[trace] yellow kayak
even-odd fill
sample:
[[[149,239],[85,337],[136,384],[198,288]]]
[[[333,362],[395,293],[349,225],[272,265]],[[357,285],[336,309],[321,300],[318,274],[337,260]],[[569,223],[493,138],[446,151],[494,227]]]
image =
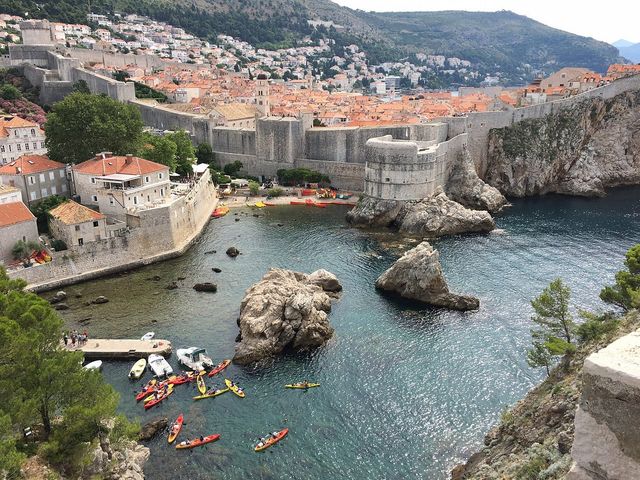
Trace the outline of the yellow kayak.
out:
[[[230,390],[238,396],[244,399],[245,395],[245,394],[243,390],[239,386],[234,384],[231,380],[227,379],[225,379],[225,383]]]
[[[204,371],[200,374],[198,374],[197,379],[197,387],[200,393],[203,395],[206,393],[207,389],[204,379],[204,375],[202,374],[206,373]]]
[[[138,380],[143,374],[146,367],[147,362],[145,358],[141,358],[134,364],[129,373],[129,378]]]
[[[267,206],[264,202],[260,201],[259,201],[255,203],[254,206],[259,208],[263,208]]]
[[[155,393],[152,393],[152,394],[145,398],[143,402],[145,404],[155,399],[156,399]],[[168,394],[172,393],[174,385],[170,384],[167,389],[167,394]],[[164,390],[162,389],[158,391],[158,397],[162,396]]]
[[[318,383],[307,383],[307,384],[300,382],[301,383],[289,384],[285,385],[285,388],[298,389],[306,389],[311,388],[318,387],[321,385]]]
[[[228,392],[230,389],[228,388],[224,388],[226,389],[218,389],[213,392],[215,393],[207,393],[197,396],[193,397],[194,400],[206,399],[207,398],[212,398],[224,393]]]

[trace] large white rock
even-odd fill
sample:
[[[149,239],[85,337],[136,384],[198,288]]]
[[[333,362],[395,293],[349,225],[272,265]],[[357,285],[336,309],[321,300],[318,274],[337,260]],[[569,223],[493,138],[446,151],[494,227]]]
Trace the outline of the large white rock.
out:
[[[475,297],[454,294],[449,291],[439,260],[439,253],[427,242],[422,242],[416,247],[408,251],[377,279],[376,287],[383,290],[394,292],[405,298],[416,300],[432,305],[459,310],[470,310],[479,308],[479,300]]]
[[[240,328],[240,340],[236,347],[234,362],[242,364],[254,362],[266,357],[271,357],[280,353],[287,348],[294,350],[308,350],[322,346],[334,333],[327,316],[331,309],[331,299],[329,295],[334,295],[343,288],[335,276],[325,270],[319,270],[309,275],[282,269],[270,269],[260,281],[248,289],[241,304],[238,324]]]

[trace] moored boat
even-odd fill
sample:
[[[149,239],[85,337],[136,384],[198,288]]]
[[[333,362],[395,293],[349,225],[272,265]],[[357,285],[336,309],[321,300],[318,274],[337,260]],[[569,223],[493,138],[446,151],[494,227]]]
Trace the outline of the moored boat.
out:
[[[151,354],[148,358],[148,366],[151,371],[158,377],[168,376],[172,374],[173,370],[172,368],[163,356],[156,354]]]
[[[231,360],[227,359],[222,362],[212,369],[208,374],[209,377],[212,377],[225,369],[231,364]]]
[[[142,342],[143,341],[152,340],[155,336],[155,332],[151,331],[152,332],[148,332],[141,337]]]
[[[189,347],[182,349],[177,349],[176,352],[178,359],[181,363],[190,369],[196,371],[201,371],[213,367],[213,363],[210,357],[206,354],[206,350],[204,348],[194,347]]]
[[[99,360],[97,360],[89,363],[83,367],[86,370],[101,370],[103,361]]]
[[[139,379],[143,374],[146,367],[147,362],[146,359],[142,358],[135,362],[135,363],[130,370],[128,377],[131,379]]]
[[[220,438],[220,434],[214,434],[205,437],[201,437],[197,439],[183,441],[176,445],[176,449],[189,449],[201,446],[216,441]]]
[[[288,433],[289,429],[285,427],[285,429],[270,435],[270,437],[264,441],[259,442],[256,446],[254,450],[257,452],[262,451],[274,445],[283,439]]]

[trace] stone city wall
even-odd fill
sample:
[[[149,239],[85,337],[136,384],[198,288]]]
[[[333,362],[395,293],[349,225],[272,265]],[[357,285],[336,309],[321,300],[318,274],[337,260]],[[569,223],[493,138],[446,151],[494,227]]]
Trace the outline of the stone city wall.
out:
[[[140,110],[143,121],[145,125],[161,130],[178,130],[182,129],[188,132],[192,136],[192,140],[195,144],[204,143],[210,143],[209,124],[209,120],[206,116],[187,113],[169,109],[154,101],[149,102],[138,100],[129,101]],[[134,84],[127,84],[133,86]]]
[[[591,480],[596,479],[622,480],[639,478],[640,470],[640,329],[617,340],[605,348],[591,355],[585,360],[582,375],[583,391],[575,417],[575,432],[571,454],[575,463],[567,476],[567,480]]]
[[[198,182],[188,194],[165,206],[150,209],[127,215],[128,228],[119,236],[72,247],[68,250],[54,253],[51,262],[25,269],[12,270],[8,272],[10,278],[22,278],[28,282],[28,288],[39,291],[55,288],[152,263],[182,254],[199,235],[207,224],[211,214],[217,203],[217,194],[207,170]]]

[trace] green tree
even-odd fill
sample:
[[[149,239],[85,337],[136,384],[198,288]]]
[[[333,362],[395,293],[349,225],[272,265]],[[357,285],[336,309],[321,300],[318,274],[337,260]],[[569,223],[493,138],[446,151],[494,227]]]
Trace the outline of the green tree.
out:
[[[86,94],[91,94],[91,92],[86,81],[82,79],[81,79],[77,81],[72,85],[72,91],[75,92]]]
[[[168,139],[176,144],[176,152],[175,156],[176,160],[176,167],[175,171],[181,175],[185,176],[193,173],[193,162],[195,158],[195,149],[188,133],[184,130],[180,130],[167,135]]]
[[[45,125],[46,141],[49,156],[53,159],[65,163],[78,163],[86,160],[103,151],[109,151],[121,155],[137,152],[141,137],[143,124],[140,113],[135,106],[124,104],[103,95],[90,95],[76,92],[55,103]]]
[[[24,291],[25,282],[9,280],[4,270],[0,268],[0,389],[3,393],[2,409],[10,418],[10,424],[21,428],[38,423],[42,424],[47,442],[43,447],[44,454],[52,462],[65,465],[83,450],[82,446],[104,431],[105,420],[114,417],[118,401],[118,394],[104,380],[101,373],[82,369],[82,352],[72,352],[61,348],[62,321],[46,300],[32,293]],[[0,429],[5,429],[7,420],[0,421]],[[6,447],[3,440],[0,444],[0,451]],[[54,422],[54,417],[62,420]]]
[[[138,155],[143,158],[168,166],[171,171],[175,171],[177,164],[176,158],[177,146],[168,136],[153,135],[149,133],[144,133],[142,137],[142,145],[138,152]]]
[[[625,312],[633,308],[640,308],[640,244],[636,244],[627,251],[624,264],[627,268],[616,273],[615,278],[615,284],[611,286],[606,286],[600,293],[600,298],[605,302],[619,307],[625,311]]]
[[[230,176],[235,176],[243,167],[243,163],[237,160],[224,166],[223,170],[225,174],[229,175]]]
[[[11,419],[9,415],[5,414],[0,411],[0,477],[5,478],[19,478],[20,465],[24,459],[24,455],[18,452],[16,448],[16,444],[17,436],[11,424]]]
[[[197,146],[195,153],[197,159],[199,163],[205,163],[209,164],[214,160],[212,147],[206,143],[202,143]]]
[[[248,186],[250,194],[254,196],[258,194],[260,189],[260,184],[257,182],[253,181],[249,181]]]
[[[5,84],[0,87],[0,97],[5,100],[15,100],[21,98],[22,94],[21,94],[20,90],[13,85],[9,84]]]
[[[550,367],[552,363],[552,357],[543,342],[538,341],[534,341],[532,348],[527,351],[527,363],[533,368],[539,368],[544,367],[546,371],[548,377],[550,373]]]
[[[570,289],[558,278],[551,282],[538,297],[530,302],[534,310],[532,321],[539,326],[537,333],[542,336],[547,337],[557,337],[563,339],[568,343],[572,343],[572,337],[575,327],[569,308],[570,294]]]

